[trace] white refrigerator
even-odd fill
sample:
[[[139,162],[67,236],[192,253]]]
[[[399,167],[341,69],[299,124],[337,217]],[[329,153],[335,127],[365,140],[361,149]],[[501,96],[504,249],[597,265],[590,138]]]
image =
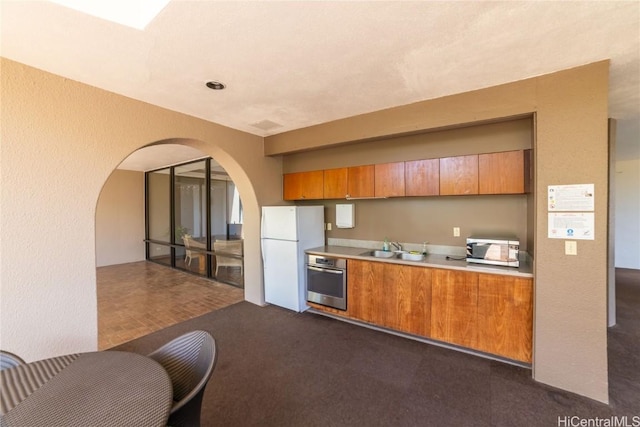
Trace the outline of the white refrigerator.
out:
[[[324,245],[324,206],[274,206],[262,208],[261,238],[264,272],[265,302],[299,312],[307,310],[306,297],[305,250]]]

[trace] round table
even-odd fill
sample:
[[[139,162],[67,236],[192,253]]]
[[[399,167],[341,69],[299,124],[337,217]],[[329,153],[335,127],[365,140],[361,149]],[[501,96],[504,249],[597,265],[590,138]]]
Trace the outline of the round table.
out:
[[[162,366],[152,359],[135,353],[112,351],[103,351],[62,356],[30,363],[0,371],[0,385],[2,392],[0,407],[0,426],[38,427],[51,425],[70,426],[166,426],[172,402],[173,391],[170,378]]]

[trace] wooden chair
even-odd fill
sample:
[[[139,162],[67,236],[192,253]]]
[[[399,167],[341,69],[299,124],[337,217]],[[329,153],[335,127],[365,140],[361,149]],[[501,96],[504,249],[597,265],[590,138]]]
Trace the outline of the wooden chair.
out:
[[[183,240],[185,248],[185,259],[184,261],[186,265],[190,266],[192,259],[192,251],[190,250],[191,242],[192,240],[191,235],[186,234],[183,236]]]
[[[194,239],[191,235],[186,234],[182,237],[185,245],[185,264],[190,267],[192,259],[194,256],[198,257],[199,267],[199,271],[204,271],[206,267],[205,261],[206,257],[205,250],[206,252],[206,244],[200,242]],[[197,249],[203,249],[201,251]]]

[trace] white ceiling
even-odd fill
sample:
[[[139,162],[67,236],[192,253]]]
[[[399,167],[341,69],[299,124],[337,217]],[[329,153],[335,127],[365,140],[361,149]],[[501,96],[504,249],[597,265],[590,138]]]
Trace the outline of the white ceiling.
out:
[[[258,135],[265,136],[350,116],[518,80],[605,59],[611,59],[610,116],[619,119],[618,159],[640,158],[640,1],[552,1],[548,2],[424,1],[200,1],[174,0],[142,31],[116,24],[45,1],[1,0],[1,56],[100,88]],[[218,80],[228,85],[224,91],[212,91],[204,86],[208,80]]]

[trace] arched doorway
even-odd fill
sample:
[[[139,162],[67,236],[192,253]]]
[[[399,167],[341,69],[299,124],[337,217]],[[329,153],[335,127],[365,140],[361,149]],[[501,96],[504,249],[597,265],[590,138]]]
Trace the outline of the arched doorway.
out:
[[[152,145],[139,149],[121,163],[105,182],[97,205],[96,224],[96,254],[98,297],[98,336],[100,349],[107,348],[244,299],[244,281],[243,250],[235,251],[229,247],[219,247],[218,243],[243,243],[242,224],[244,217],[239,189],[222,166],[198,149],[185,145],[175,144],[175,140],[169,143]],[[175,268],[198,278],[180,276],[179,272],[161,273],[159,263]],[[217,282],[206,282],[199,277],[217,278],[236,287],[233,291]],[[165,183],[162,188],[144,188],[152,181]],[[144,195],[164,193],[162,197],[149,201]],[[115,281],[120,293],[112,292]],[[170,298],[161,295],[162,292],[171,292]],[[150,260],[157,265],[151,266],[144,259]],[[118,263],[104,261],[116,258]],[[149,172],[144,170],[164,165]],[[111,212],[111,218],[102,213]]]

